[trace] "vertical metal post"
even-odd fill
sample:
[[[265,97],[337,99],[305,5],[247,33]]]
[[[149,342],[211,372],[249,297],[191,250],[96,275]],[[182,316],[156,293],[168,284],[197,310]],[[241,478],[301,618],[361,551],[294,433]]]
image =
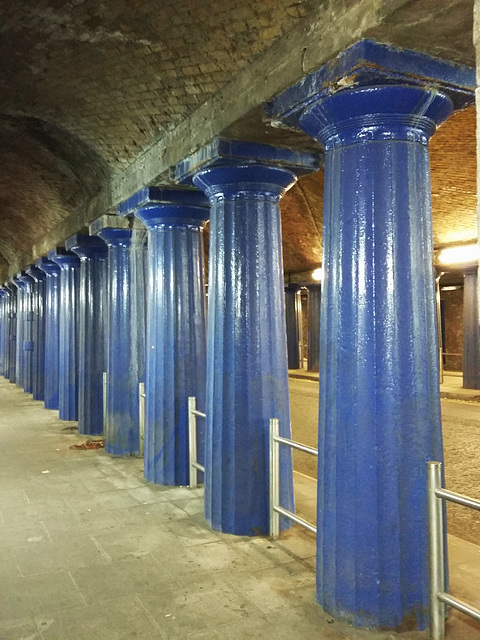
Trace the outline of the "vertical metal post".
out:
[[[436,496],[436,490],[442,487],[441,474],[442,463],[436,462],[427,462],[427,471],[428,514],[429,522],[429,560],[430,582],[430,624],[431,640],[445,640],[445,606],[438,598],[438,592],[445,592],[444,557],[444,529],[442,500]]]
[[[444,379],[443,370],[443,353],[442,334],[441,311],[441,305],[440,288],[439,283],[441,278],[444,273],[442,272],[435,277],[436,289],[436,300],[437,322],[438,339],[439,353],[439,364],[440,384],[443,384]]]
[[[145,429],[145,383],[140,382],[138,386],[138,390],[139,398],[138,396],[139,416],[139,455],[143,457],[144,451]]]
[[[189,487],[194,488],[198,487],[197,470],[194,464],[196,461],[197,448],[196,435],[196,416],[194,412],[196,409],[196,397],[188,397],[188,426],[189,448]]]
[[[107,372],[103,372],[103,420],[104,434],[106,429],[107,407]]]
[[[302,369],[304,368],[304,346],[303,323],[302,307],[301,294],[300,290],[295,293],[295,310],[297,321],[298,338],[299,352],[299,368]]]
[[[280,518],[279,513],[275,511],[274,507],[279,506],[280,497],[279,476],[279,444],[275,439],[279,434],[279,419],[272,418],[270,421],[270,445],[269,449],[270,455],[270,533],[271,537],[278,537],[280,532]]]

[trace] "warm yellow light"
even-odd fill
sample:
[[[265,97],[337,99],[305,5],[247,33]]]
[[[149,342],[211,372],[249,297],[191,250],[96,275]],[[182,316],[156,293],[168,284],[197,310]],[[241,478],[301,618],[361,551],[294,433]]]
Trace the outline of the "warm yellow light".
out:
[[[477,262],[480,255],[478,244],[473,244],[471,245],[467,245],[455,247],[452,247],[445,249],[439,254],[438,259],[441,264],[450,265],[468,264]]]
[[[323,281],[323,279],[324,273],[323,268],[318,268],[314,270],[312,274],[312,278],[317,281]]]

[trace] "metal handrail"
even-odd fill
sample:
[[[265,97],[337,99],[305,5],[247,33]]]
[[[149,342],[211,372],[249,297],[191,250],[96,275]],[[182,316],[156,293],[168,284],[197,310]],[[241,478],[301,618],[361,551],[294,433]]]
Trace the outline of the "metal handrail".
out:
[[[480,610],[451,595],[445,591],[445,560],[444,537],[444,517],[442,500],[447,500],[480,511],[480,501],[443,488],[441,474],[442,466],[441,462],[427,462],[427,489],[429,532],[430,601],[430,622],[431,640],[445,640],[445,604],[451,606],[475,619],[480,621]]]
[[[140,382],[138,386],[138,409],[139,413],[138,417],[139,425],[139,455],[143,456],[144,452],[145,428],[145,401],[146,397],[145,388],[145,383]]]
[[[198,471],[205,472],[205,467],[197,462],[197,417],[206,418],[206,414],[196,409],[196,397],[188,397],[188,426],[189,448],[189,488],[196,488],[198,485]]]
[[[317,535],[317,527],[313,524],[301,518],[294,513],[281,507],[280,502],[280,444],[318,457],[318,449],[313,448],[289,439],[279,436],[279,419],[272,418],[270,421],[269,437],[270,443],[270,508],[270,537],[278,537],[280,533],[280,515],[281,515],[306,528],[313,533]]]

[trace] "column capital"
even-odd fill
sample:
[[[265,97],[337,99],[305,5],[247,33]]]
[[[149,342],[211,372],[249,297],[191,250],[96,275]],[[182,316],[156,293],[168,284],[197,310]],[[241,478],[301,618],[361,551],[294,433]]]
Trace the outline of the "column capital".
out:
[[[93,222],[90,226],[89,230],[91,235],[95,235],[102,239],[108,246],[122,246],[127,247],[136,241],[141,242],[145,242],[145,227],[138,220],[112,215],[104,215]]]
[[[208,200],[200,190],[183,188],[155,187],[146,187],[133,195],[118,206],[118,215],[123,216],[134,216],[143,222],[147,228],[155,227],[166,224],[178,226],[191,225],[202,226],[209,216],[210,206]]]
[[[54,262],[45,257],[42,257],[35,261],[35,266],[44,272],[47,276],[51,275],[54,276],[58,276],[60,272],[60,267]]]
[[[75,234],[66,240],[65,245],[66,249],[74,253],[82,260],[86,260],[90,258],[107,258],[107,254],[108,252],[107,247],[103,241],[98,237],[84,234]]]
[[[453,104],[449,97],[437,90],[404,85],[376,85],[344,90],[325,98],[321,98],[309,106],[299,118],[299,124],[306,133],[321,142],[327,150],[336,147],[372,141],[397,140],[426,144],[435,131],[436,127],[448,118],[453,111]]]
[[[24,270],[18,272],[12,279],[13,284],[19,289],[24,290],[27,286],[27,285],[32,283],[33,279],[29,276],[28,276]]]
[[[195,184],[199,186],[193,177],[208,170],[217,167],[224,168],[223,177],[218,179],[252,182],[255,172],[253,168],[259,166],[266,170],[275,168],[284,171],[286,175],[290,174],[290,179],[293,183],[298,175],[302,175],[319,170],[322,163],[322,152],[302,152],[282,147],[230,139],[218,137],[179,163],[172,174],[176,181],[182,184]],[[256,182],[267,181],[265,172]],[[237,174],[234,170],[242,168],[242,172]]]
[[[57,264],[60,268],[62,270],[78,266],[80,263],[79,257],[62,247],[58,247],[53,249],[48,252],[48,258]]]
[[[29,276],[32,277],[35,282],[45,281],[46,277],[46,273],[34,264],[33,264],[28,267],[26,271]]]
[[[267,116],[273,125],[299,129],[303,128],[300,122],[302,115],[313,103],[344,90],[382,84],[394,84],[432,89],[443,93],[449,97],[455,110],[461,110],[474,102],[475,80],[475,70],[467,66],[441,60],[416,51],[398,48],[368,40],[362,40],[345,50],[297,83],[280,94],[264,106]]]

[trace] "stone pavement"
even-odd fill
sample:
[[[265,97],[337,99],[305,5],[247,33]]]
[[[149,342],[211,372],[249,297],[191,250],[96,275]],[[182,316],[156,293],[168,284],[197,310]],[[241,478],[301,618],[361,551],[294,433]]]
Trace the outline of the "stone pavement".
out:
[[[303,640],[393,640],[398,634],[387,632],[358,631],[345,624],[333,620],[315,603],[315,541],[310,533],[295,527],[275,542],[266,538],[242,538],[212,532],[202,518],[202,489],[172,488],[148,485],[142,477],[142,461],[137,458],[112,459],[102,450],[85,451],[69,449],[71,444],[86,441],[73,430],[75,423],[60,422],[55,411],[46,410],[20,389],[0,378],[0,640],[110,640],[245,639],[280,640],[294,637]],[[451,581],[459,594],[480,606],[477,586],[480,573],[479,548],[454,538],[451,548]],[[297,498],[300,513],[313,518],[315,509],[315,486],[310,478],[296,474]],[[480,637],[480,627],[457,613],[449,620],[449,640],[472,640]],[[425,634],[408,633],[403,639],[425,638]]]
[[[455,372],[444,372],[443,382],[440,386],[440,394],[441,398],[453,399],[467,401],[480,402],[480,390],[468,389],[463,389],[463,377],[461,373]],[[319,377],[318,372],[311,372],[304,369],[291,369],[289,372],[289,377],[294,378],[318,381]]]

